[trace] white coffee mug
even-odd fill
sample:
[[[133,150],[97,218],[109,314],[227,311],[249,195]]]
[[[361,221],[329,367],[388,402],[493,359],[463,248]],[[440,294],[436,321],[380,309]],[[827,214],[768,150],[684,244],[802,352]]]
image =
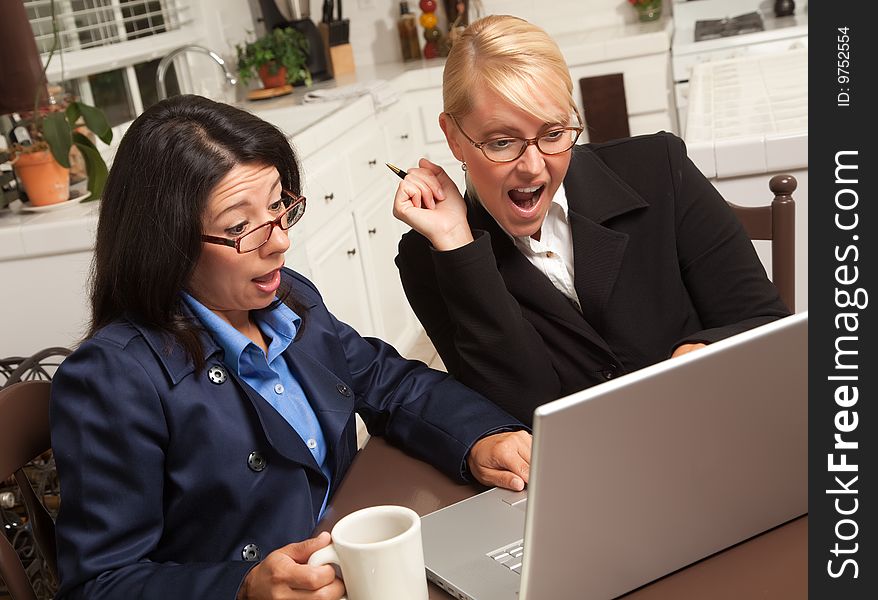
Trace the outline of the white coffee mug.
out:
[[[307,564],[314,566],[333,563],[339,566],[346,590],[348,600],[386,600],[391,599],[428,600],[428,592],[422,546],[420,517],[411,509],[401,506],[372,506],[354,512],[340,519],[331,531],[332,543],[312,554]]]

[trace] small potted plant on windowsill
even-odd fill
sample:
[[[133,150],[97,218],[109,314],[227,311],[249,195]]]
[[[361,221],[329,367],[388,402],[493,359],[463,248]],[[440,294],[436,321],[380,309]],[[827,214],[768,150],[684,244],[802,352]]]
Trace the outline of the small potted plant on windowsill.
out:
[[[238,67],[240,80],[246,85],[258,75],[265,88],[274,88],[286,85],[304,83],[307,87],[312,84],[311,74],[307,67],[309,47],[306,37],[296,29],[290,27],[275,29],[254,41],[236,45]]]
[[[82,129],[86,128],[108,145],[112,138],[112,132],[106,118],[99,109],[77,101],[72,101],[54,111],[37,107],[26,126],[32,142],[28,145],[16,144],[12,147],[11,162],[32,204],[37,206],[61,202],[69,199],[70,157],[72,147],[78,149],[83,159],[88,180],[87,187],[89,194],[86,200],[100,198],[109,171],[94,143]],[[80,116],[84,124],[80,125]]]
[[[41,101],[48,98],[48,91],[43,83],[47,69],[59,45],[59,38],[53,0],[51,4],[54,39],[36,91],[33,114],[24,122],[30,138],[29,143],[13,144],[10,156],[16,174],[22,182],[30,202],[36,206],[58,203],[69,199],[70,156],[72,147],[77,147],[83,159],[88,180],[87,186],[89,193],[87,198],[92,200],[100,198],[108,173],[106,164],[93,142],[87,135],[88,130],[108,145],[112,139],[112,131],[104,114],[101,110],[78,101],[63,102],[42,107]]]

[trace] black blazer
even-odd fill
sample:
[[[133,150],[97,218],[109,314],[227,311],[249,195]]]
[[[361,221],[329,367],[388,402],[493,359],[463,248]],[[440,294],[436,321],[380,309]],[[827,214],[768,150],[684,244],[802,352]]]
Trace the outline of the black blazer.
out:
[[[768,278],[747,235],[722,197],[687,157],[683,140],[664,132],[605,143],[575,147],[564,185],[568,201],[574,253],[575,287],[583,308],[581,312],[516,249],[512,241],[482,207],[471,202],[468,217],[476,241],[454,251],[436,252],[425,238],[413,230],[402,237],[396,261],[407,298],[451,373],[529,425],[536,406],[665,359],[682,343],[716,341],[789,314]]]

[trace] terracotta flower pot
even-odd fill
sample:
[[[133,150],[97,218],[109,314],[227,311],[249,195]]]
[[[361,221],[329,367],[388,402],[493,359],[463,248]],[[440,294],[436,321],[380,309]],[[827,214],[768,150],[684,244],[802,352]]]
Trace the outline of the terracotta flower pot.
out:
[[[49,150],[21,154],[13,161],[13,166],[16,173],[23,185],[31,204],[35,206],[41,206],[53,204],[69,200],[69,169],[63,167],[55,161]]]
[[[258,74],[263,84],[264,88],[272,88],[281,87],[287,84],[287,69],[281,65],[275,74],[270,74],[270,69],[268,64],[259,67]]]

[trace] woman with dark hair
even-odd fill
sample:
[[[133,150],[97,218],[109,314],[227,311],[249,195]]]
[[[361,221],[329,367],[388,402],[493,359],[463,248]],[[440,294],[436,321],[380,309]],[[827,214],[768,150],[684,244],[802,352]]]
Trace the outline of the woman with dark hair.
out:
[[[195,96],[177,96],[154,105],[133,123],[119,146],[101,203],[92,280],[92,325],[86,341],[59,367],[52,389],[52,438],[64,500],[57,521],[60,598],[340,598],[344,589],[331,566],[307,567],[308,556],[329,542],[329,535],[308,539],[357,450],[355,412],[361,415],[371,433],[381,435],[457,478],[522,490],[527,479],[531,437],[515,419],[444,374],[403,358],[382,341],[364,338],[331,315],[311,282],[283,267],[289,230],[305,211],[296,159],[282,132],[247,112]]]

